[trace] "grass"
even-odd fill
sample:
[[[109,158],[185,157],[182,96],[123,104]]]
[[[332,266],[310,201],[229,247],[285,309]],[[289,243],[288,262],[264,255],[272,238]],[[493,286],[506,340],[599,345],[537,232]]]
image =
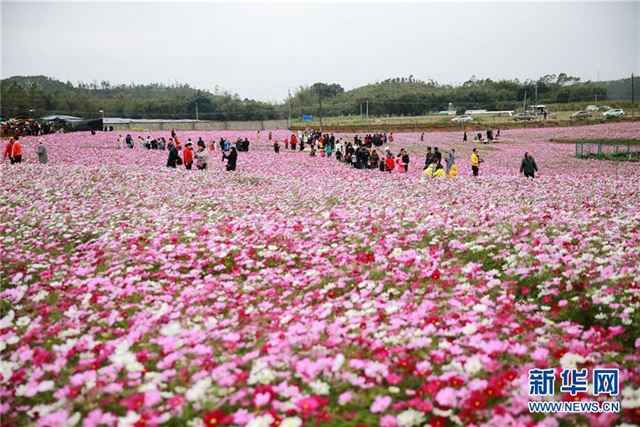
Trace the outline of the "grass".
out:
[[[551,127],[556,126],[575,126],[602,123],[609,121],[631,120],[631,116],[620,119],[606,119],[599,117],[595,117],[585,120],[573,121],[568,118],[574,111],[557,111],[549,114],[547,120],[539,119],[531,122],[515,121],[510,117],[505,115],[491,115],[473,116],[474,121],[466,123],[452,123],[451,119],[456,116],[436,115],[414,116],[393,116],[383,117],[345,116],[329,117],[323,118],[322,125],[323,130],[345,131],[380,130],[414,132],[429,130],[448,129],[485,130],[489,128]],[[311,128],[320,128],[320,122],[315,116],[313,121],[305,122],[298,118],[293,119],[291,125],[292,130]]]
[[[609,139],[605,138],[583,139],[561,138],[563,139],[550,139],[551,142],[562,144],[576,144],[576,157],[584,159],[589,159],[640,162],[640,149],[635,147],[640,147],[640,139],[617,139],[613,138]],[[581,148],[578,144],[582,144]]]
[[[585,143],[592,144],[599,144],[613,146],[627,145],[636,146],[640,146],[640,139],[607,139],[605,138],[587,139],[561,138],[559,139],[550,139],[550,142],[565,144]]]

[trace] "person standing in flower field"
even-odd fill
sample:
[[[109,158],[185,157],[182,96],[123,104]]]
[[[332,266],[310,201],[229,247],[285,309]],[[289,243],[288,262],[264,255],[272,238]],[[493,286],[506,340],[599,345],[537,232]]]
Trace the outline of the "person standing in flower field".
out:
[[[17,136],[12,146],[11,153],[12,164],[16,164],[21,163],[22,159],[23,151],[22,145],[19,139],[18,140]]]
[[[473,147],[472,153],[470,157],[470,164],[471,162],[473,176],[478,176],[479,172],[479,164],[483,161],[477,153],[477,149]]]
[[[431,146],[428,146],[427,148],[427,152],[425,160],[425,164],[423,170],[427,169],[431,164],[433,162],[434,156],[433,152],[430,150],[432,150]]]
[[[199,140],[198,144],[198,148],[195,157],[196,161],[195,159],[196,166],[198,170],[207,170],[208,156],[206,151],[206,147],[204,141],[203,140],[201,145]]]
[[[452,148],[448,154],[445,160],[446,168],[446,175],[449,176],[449,173],[453,165],[455,165],[456,156],[455,155],[455,149]]]
[[[385,167],[387,172],[391,172],[395,167],[395,162],[392,153],[389,151],[388,150],[387,155],[385,162]]]
[[[178,165],[182,163],[177,149],[172,140],[170,140],[168,146],[169,150],[169,154],[166,166],[175,169]]]
[[[189,140],[189,142],[187,142],[183,151],[183,159],[186,170],[191,170],[193,162],[193,157],[192,144]]]
[[[39,141],[38,150],[37,148],[38,159],[40,164],[47,164],[48,162],[48,153],[43,138],[40,138]]]
[[[434,147],[433,158],[433,160],[435,160],[437,164],[440,164],[442,160],[442,153],[440,152],[438,147]]]
[[[397,169],[398,173],[405,173],[406,171],[404,163],[402,159],[402,152],[400,152],[397,157],[395,161],[397,166]]]
[[[538,170],[537,165],[531,154],[529,152],[525,152],[524,157],[521,163],[520,173],[524,173],[524,176],[528,178],[535,178],[535,174]]]
[[[410,162],[410,158],[407,151],[403,148],[400,152],[401,158],[404,165],[405,172],[408,172],[409,162]]]
[[[235,171],[236,167],[237,159],[237,152],[235,147],[231,147],[229,154],[224,153],[223,156],[222,160],[227,160],[226,170],[229,171]]]
[[[11,164],[13,164],[12,151],[13,145],[15,141],[13,137],[11,137],[5,147],[3,158],[5,159],[8,158]]]
[[[273,145],[274,151],[277,155],[279,153],[280,147],[279,142],[276,140]]]

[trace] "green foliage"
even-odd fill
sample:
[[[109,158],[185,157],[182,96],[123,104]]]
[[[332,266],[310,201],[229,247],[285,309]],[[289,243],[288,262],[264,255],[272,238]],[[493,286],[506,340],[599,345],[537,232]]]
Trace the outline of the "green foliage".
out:
[[[601,82],[582,82],[577,78],[562,73],[544,76],[534,81],[477,79],[474,75],[464,83],[457,85],[440,84],[432,80],[423,82],[411,76],[393,78],[345,91],[339,84],[318,82],[310,86],[301,86],[291,98],[291,111],[293,119],[309,113],[326,117],[358,115],[368,112],[369,116],[418,116],[447,109],[452,102],[458,113],[468,109],[513,110],[521,107],[525,92],[529,101],[547,104],[553,112],[557,107],[553,104],[563,104],[563,110],[575,110],[583,108],[589,103],[617,100],[628,102],[631,96],[631,78]],[[44,76],[15,76],[0,81],[2,117],[36,117],[51,114],[68,114],[86,118],[100,117],[99,110],[104,110],[106,117],[195,119],[197,110],[200,120],[251,120],[284,119],[288,114],[288,104],[285,100],[277,105],[243,98],[216,88],[214,93],[193,88],[187,84],[129,84],[113,85],[108,81],[72,84],[63,82]],[[640,88],[640,78],[634,78],[635,86]]]
[[[0,81],[2,110],[2,118],[17,117],[39,117],[51,114],[66,114],[87,118],[100,117],[99,109],[104,111],[106,117],[196,119],[196,105],[199,118],[209,120],[257,120],[286,118],[286,109],[282,106],[246,99],[242,100],[239,96],[224,92],[214,94],[193,88],[186,84],[165,85],[161,84],[138,85],[134,84],[114,86],[107,81],[86,84],[81,82],[76,86],[43,76],[15,76]],[[31,115],[29,110],[34,110]]]

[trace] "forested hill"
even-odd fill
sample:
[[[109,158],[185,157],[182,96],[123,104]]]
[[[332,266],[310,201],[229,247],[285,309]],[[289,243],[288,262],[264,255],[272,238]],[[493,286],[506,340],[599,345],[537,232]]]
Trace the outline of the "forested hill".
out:
[[[240,98],[227,92],[217,94],[194,88],[186,84],[167,85],[161,84],[150,84],[142,85],[134,84],[114,86],[107,82],[74,85],[70,82],[64,83],[45,76],[14,76],[1,81],[2,117],[27,116],[31,108],[35,117],[51,114],[66,114],[89,118],[101,116],[100,109],[109,117],[195,119],[197,109],[199,118],[207,120],[254,120],[271,119],[281,117],[283,107],[263,102]]]
[[[322,114],[326,116],[341,115],[355,115],[366,112],[367,106],[369,115],[419,115],[446,109],[451,102],[458,111],[470,108],[509,110],[522,106],[526,91],[528,103],[535,101],[539,103],[590,103],[611,100],[629,100],[631,96],[631,79],[597,82],[582,82],[577,78],[562,73],[528,81],[477,79],[473,77],[460,85],[450,85],[416,79],[412,76],[393,78],[345,91],[339,84],[317,83],[311,86],[298,88],[291,100],[292,113],[294,117],[304,114],[319,114],[322,101]],[[88,117],[100,117],[99,109],[109,117],[195,119],[197,110],[199,119],[212,120],[262,120],[288,117],[288,105],[285,99],[277,105],[248,99],[223,91],[212,92],[194,88],[186,84],[145,84],[113,85],[108,81],[75,84],[62,82],[45,76],[16,76],[1,80],[1,117],[32,116],[37,117],[55,113]],[[637,76],[634,81],[637,94],[640,80]]]

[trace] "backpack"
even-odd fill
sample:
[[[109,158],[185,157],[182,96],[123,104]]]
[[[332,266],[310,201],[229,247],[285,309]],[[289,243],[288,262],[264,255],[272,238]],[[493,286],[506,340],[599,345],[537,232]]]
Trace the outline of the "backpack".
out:
[[[179,155],[176,159],[176,164],[179,166],[183,164],[183,161],[181,157]]]

